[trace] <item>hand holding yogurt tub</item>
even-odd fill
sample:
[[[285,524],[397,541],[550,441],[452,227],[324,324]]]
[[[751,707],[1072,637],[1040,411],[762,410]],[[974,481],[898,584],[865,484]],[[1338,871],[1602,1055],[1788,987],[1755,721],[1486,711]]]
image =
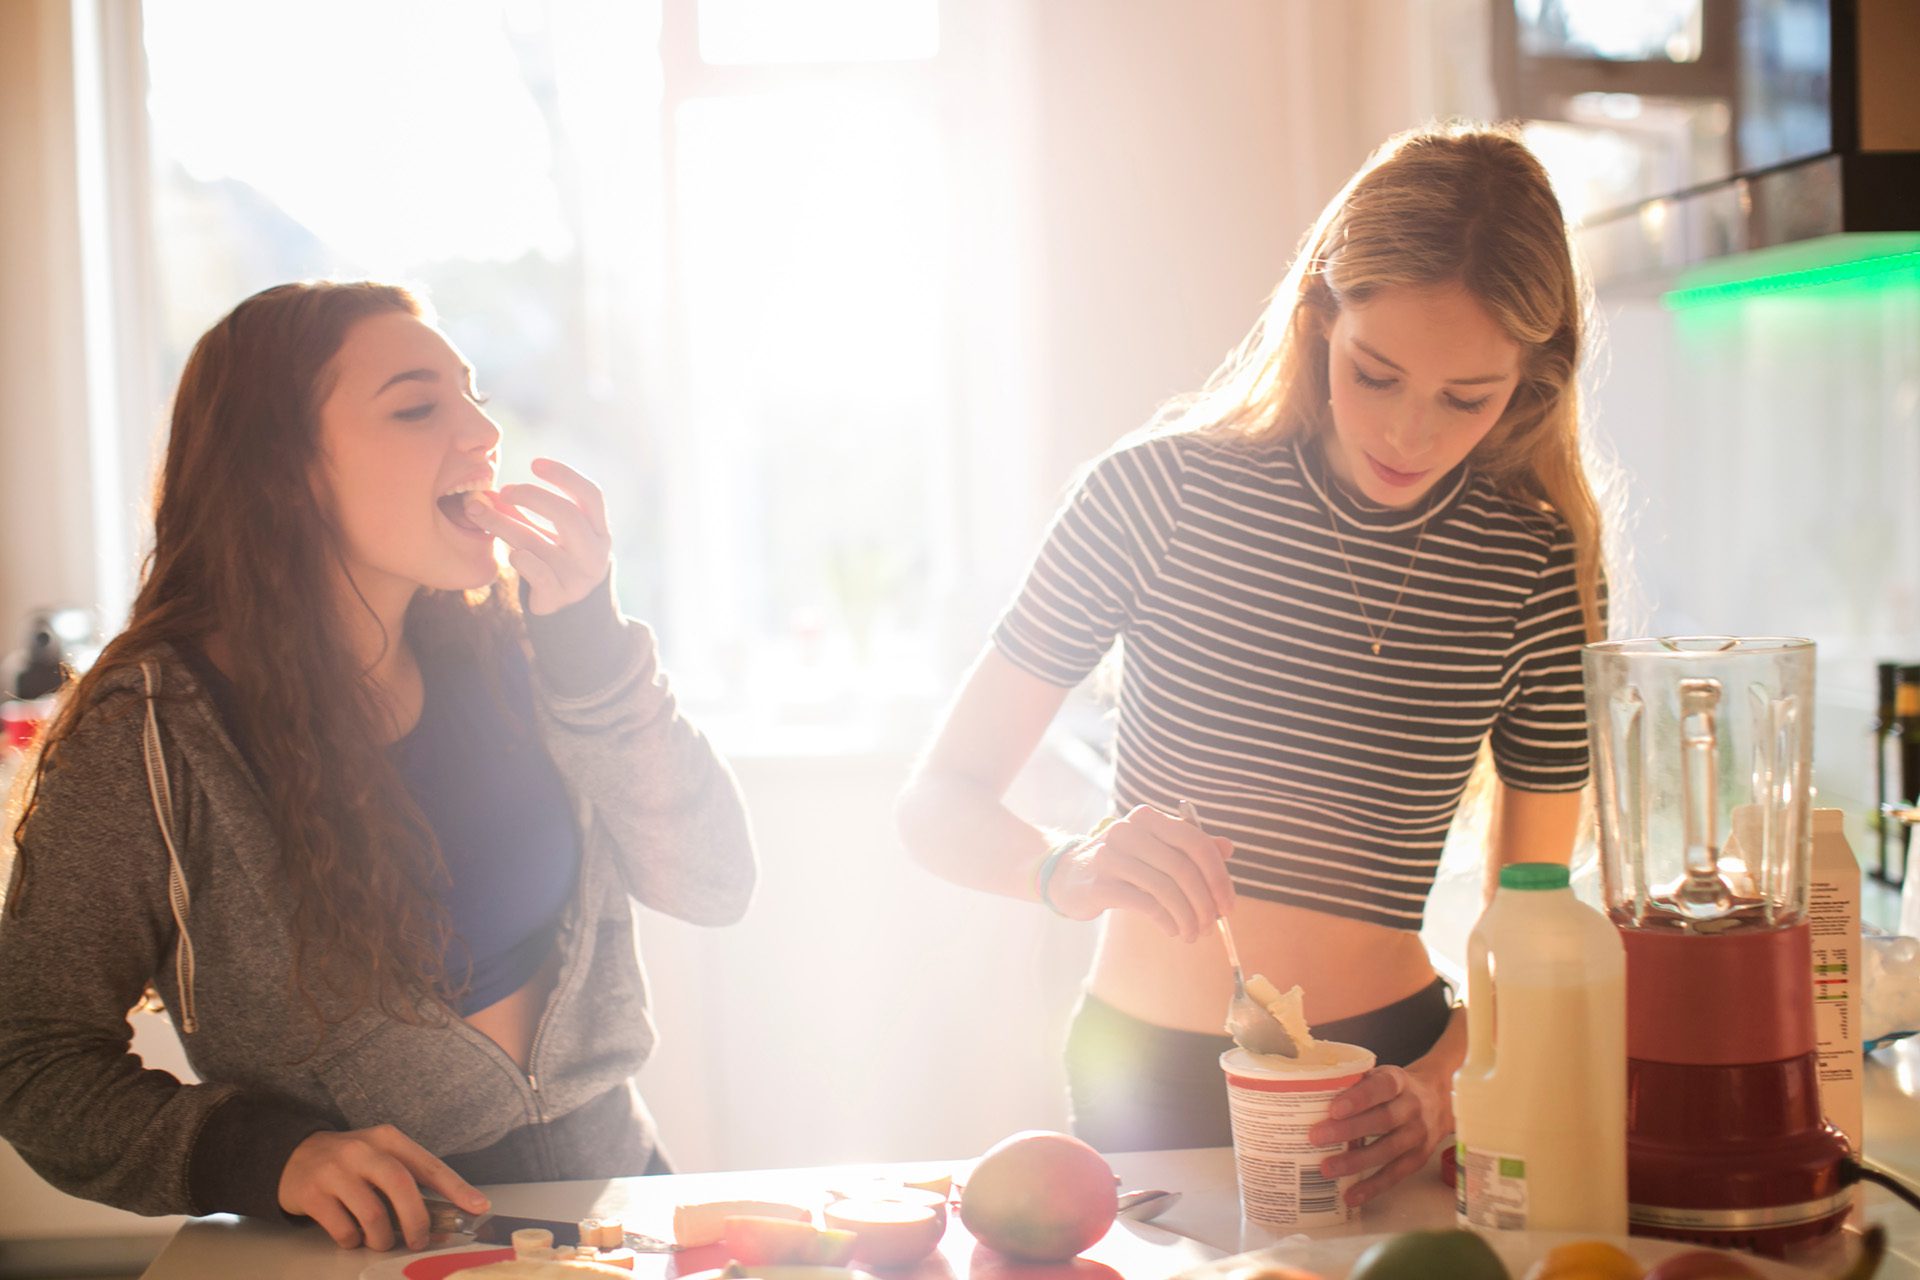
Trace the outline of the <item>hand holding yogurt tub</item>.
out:
[[[1254,1052],[1241,1042],[1220,1056],[1220,1066],[1225,1073],[1236,1167],[1244,1217],[1262,1226],[1296,1228],[1336,1225],[1351,1221],[1358,1209],[1344,1194],[1358,1178],[1356,1173],[1330,1174],[1326,1165],[1358,1141],[1326,1138],[1331,1106],[1357,1085],[1374,1066],[1374,1054],[1364,1047],[1314,1038],[1304,1016],[1302,988],[1295,986],[1282,993],[1264,975],[1254,974],[1246,980],[1247,995],[1266,1008],[1293,1041],[1293,1055]]]

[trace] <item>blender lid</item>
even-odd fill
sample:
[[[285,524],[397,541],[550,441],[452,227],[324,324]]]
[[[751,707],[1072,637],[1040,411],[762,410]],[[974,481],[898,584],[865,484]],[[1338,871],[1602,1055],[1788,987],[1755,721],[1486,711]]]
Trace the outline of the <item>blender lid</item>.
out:
[[[1783,652],[1815,648],[1815,642],[1808,638],[1783,636],[1685,635],[1598,641],[1587,644],[1584,649],[1595,653],[1655,657],[1665,656],[1680,659],[1718,656],[1730,653]]]

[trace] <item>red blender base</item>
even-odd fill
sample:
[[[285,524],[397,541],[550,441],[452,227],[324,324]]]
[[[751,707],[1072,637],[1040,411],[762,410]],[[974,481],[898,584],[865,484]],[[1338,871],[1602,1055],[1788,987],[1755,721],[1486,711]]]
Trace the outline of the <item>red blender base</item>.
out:
[[[1853,1204],[1853,1192],[1842,1184],[1843,1161],[1851,1154],[1845,1136],[1821,1119],[1818,1107],[1816,1058],[1811,1053],[1801,1058],[1755,1065],[1707,1066],[1628,1061],[1628,1188],[1630,1231],[1635,1234],[1779,1256],[1792,1244],[1819,1239],[1840,1228]]]
[[[1623,928],[1628,985],[1628,1190],[1630,1230],[1638,1234],[1777,1255],[1794,1243],[1818,1239],[1838,1229],[1853,1206],[1853,1192],[1842,1181],[1850,1144],[1821,1114],[1813,1024],[1810,934],[1805,924],[1785,929],[1736,930],[1715,935]]]

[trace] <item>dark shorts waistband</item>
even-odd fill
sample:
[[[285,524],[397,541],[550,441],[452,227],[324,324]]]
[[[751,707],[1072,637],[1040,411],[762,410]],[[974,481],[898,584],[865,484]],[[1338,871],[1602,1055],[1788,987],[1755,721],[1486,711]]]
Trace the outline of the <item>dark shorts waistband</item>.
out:
[[[1070,1027],[1066,1058],[1074,1132],[1103,1152],[1230,1145],[1232,1136],[1219,1056],[1235,1045],[1230,1037],[1165,1028],[1120,1011],[1091,993],[1083,993]],[[1439,979],[1405,998],[1366,1013],[1313,1025],[1314,1037],[1359,1045],[1373,1051],[1378,1065],[1406,1066],[1427,1054],[1445,1031],[1453,1012],[1449,984]]]

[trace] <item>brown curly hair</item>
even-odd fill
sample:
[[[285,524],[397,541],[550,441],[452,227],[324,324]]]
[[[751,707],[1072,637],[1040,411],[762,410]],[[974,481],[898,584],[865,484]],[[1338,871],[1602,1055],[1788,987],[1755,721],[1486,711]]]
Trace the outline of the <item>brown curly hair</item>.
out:
[[[154,537],[129,622],[82,678],[70,683],[40,742],[15,834],[23,888],[38,780],[94,705],[102,682],[166,647],[201,649],[219,637],[224,671],[238,691],[237,729],[249,748],[281,846],[295,948],[291,969],[298,995],[323,1025],[373,1004],[394,1017],[416,1022],[440,1016],[457,993],[442,963],[450,927],[435,892],[447,875],[436,841],[387,755],[382,706],[347,642],[344,621],[331,604],[344,565],[338,531],[312,480],[320,459],[319,410],[334,383],[333,358],[356,323],[394,311],[427,318],[422,302],[402,287],[370,282],[276,285],[245,300],[201,337],[187,360],[173,406],[169,444],[154,503]],[[437,632],[479,646],[496,642],[516,612],[514,584],[504,570],[488,586],[466,593],[421,591],[408,610],[406,628],[429,622]]]

